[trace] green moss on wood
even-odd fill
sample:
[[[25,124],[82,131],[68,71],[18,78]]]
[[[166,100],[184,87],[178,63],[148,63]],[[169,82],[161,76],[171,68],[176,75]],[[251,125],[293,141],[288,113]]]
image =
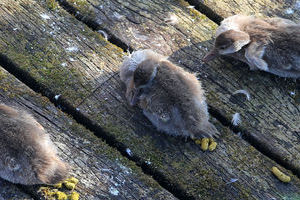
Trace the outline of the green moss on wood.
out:
[[[130,161],[124,157],[116,150],[110,147],[104,142],[99,138],[89,131],[85,129],[86,128],[81,125],[80,125],[73,121],[70,121],[65,123],[69,125],[65,127],[66,132],[67,131],[71,131],[73,135],[86,139],[90,143],[86,143],[86,148],[92,148],[93,152],[100,156],[104,156],[114,162],[115,161],[119,162],[122,165],[130,169],[134,176],[138,177],[138,178],[145,186],[160,189],[160,187],[158,183],[154,181],[151,177],[145,175],[141,175],[142,173],[141,169],[133,162]],[[121,134],[125,136],[127,135],[123,133],[126,131],[124,128],[106,124],[105,128],[104,126],[105,131],[112,131],[115,133]],[[61,113],[62,116],[59,118],[63,118],[64,114]]]
[[[33,40],[32,36],[22,32],[17,32],[12,35],[11,34],[8,30],[6,34],[12,37],[6,37],[5,44],[0,42],[0,51],[16,63],[19,67],[28,72],[39,82],[50,88],[54,88],[55,91],[63,92],[62,96],[73,100],[74,104],[78,103],[79,99],[86,97],[92,89],[88,83],[84,82],[82,74],[74,67],[65,67],[61,66],[62,63],[67,62],[70,57],[78,58],[78,54],[66,52],[63,47],[59,46],[51,37],[44,37],[43,40]],[[97,51],[104,53],[108,56],[113,56],[117,59],[121,57],[121,55],[125,55],[122,49],[113,45],[104,39],[100,34],[89,31],[85,34],[89,35],[90,40],[95,39],[97,43],[103,44],[98,47]]]
[[[119,57],[120,55],[121,57],[125,55],[125,53],[122,48],[119,47],[114,44],[113,44],[108,41],[99,33],[92,31],[88,30],[88,27],[86,27],[87,29],[82,30],[80,33],[88,38],[95,40],[96,43],[99,44],[103,45],[104,48],[106,48],[106,51],[109,52],[109,55],[115,55]],[[114,53],[111,53],[112,52]]]
[[[16,86],[15,82],[11,81],[13,80],[13,77],[6,71],[0,66],[0,87],[1,93],[9,98],[15,98],[15,96],[26,95],[29,93],[22,87],[20,87]]]
[[[4,71],[0,70],[0,82],[3,78],[4,80],[7,76],[7,75]]]
[[[81,74],[74,69],[75,68],[68,69],[61,66],[61,63],[63,63],[67,57],[62,49],[60,51],[54,42],[48,41],[41,45],[32,41],[32,42],[27,41],[25,36],[16,34],[14,37],[21,42],[16,41],[6,46],[0,46],[0,48],[4,54],[16,63],[19,67],[28,72],[39,82],[48,87],[52,88],[56,88],[56,91],[63,91],[65,98],[69,98],[75,101],[80,97],[86,96],[89,93],[85,90],[79,87],[74,94],[74,86],[79,85],[85,85],[81,79]],[[30,46],[35,50],[31,51],[26,50],[27,46]]]
[[[58,7],[59,6],[57,1],[55,0],[46,0],[47,5],[49,9],[54,10],[56,10]]]
[[[79,11],[80,14],[84,16],[90,20],[95,19],[96,15],[93,9],[95,9],[85,0],[66,0],[69,4]]]

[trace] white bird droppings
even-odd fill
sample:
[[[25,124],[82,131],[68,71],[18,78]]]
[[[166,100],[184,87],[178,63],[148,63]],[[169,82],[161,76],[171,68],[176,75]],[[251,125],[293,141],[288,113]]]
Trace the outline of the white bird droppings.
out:
[[[146,160],[145,162],[147,165],[151,165],[151,161],[150,160]]]
[[[51,17],[46,14],[40,14],[40,15],[42,18],[48,20],[46,19],[51,19],[49,18]]]
[[[110,186],[109,191],[112,195],[116,196],[120,193],[119,192],[116,188],[112,187],[111,188]]]
[[[294,10],[290,8],[286,9],[285,13],[286,11],[286,14],[293,14],[294,12]]]
[[[79,47],[73,46],[66,48],[66,51],[71,52],[76,52],[80,49],[77,48]]]
[[[71,57],[68,59],[72,62],[77,61],[73,58]]]
[[[67,63],[61,63],[61,66],[66,67],[67,65]]]
[[[293,91],[291,91],[290,94],[291,96],[295,96],[296,93]]]

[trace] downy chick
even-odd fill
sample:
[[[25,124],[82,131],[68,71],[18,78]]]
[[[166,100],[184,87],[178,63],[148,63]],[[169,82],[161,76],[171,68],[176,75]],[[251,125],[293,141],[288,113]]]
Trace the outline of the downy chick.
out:
[[[68,165],[61,161],[56,154],[56,149],[43,127],[29,114],[24,111],[17,110],[11,107],[1,104],[0,105],[0,177],[14,183],[27,185],[38,184],[55,184],[66,178],[68,170]]]
[[[144,115],[156,126],[159,131],[162,131],[170,135],[188,137],[195,139],[206,137],[216,137],[220,134],[215,127],[209,121],[209,116],[203,90],[200,83],[194,75],[171,63],[164,57],[150,50],[141,50],[133,53],[130,57],[126,58],[121,67],[120,74],[121,79],[127,86],[126,97],[131,106],[138,104],[143,111]]]
[[[234,15],[223,20],[216,32],[216,38],[214,47],[203,59],[204,62],[209,61],[220,55],[227,55],[240,60],[248,64],[251,70],[262,70],[284,77],[300,78],[300,24],[297,24],[289,20],[276,17],[277,18],[266,18],[262,19],[252,16]]]

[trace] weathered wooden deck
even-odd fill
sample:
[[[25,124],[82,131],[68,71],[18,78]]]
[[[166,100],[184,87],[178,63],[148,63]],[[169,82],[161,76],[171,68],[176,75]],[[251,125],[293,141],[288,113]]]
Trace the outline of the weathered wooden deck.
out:
[[[247,14],[259,14],[263,16],[281,16],[297,21],[300,16],[300,0],[253,0],[225,1],[178,0],[59,0],[59,4],[52,6],[53,0],[0,0],[0,102],[19,107],[30,111],[45,128],[58,148],[60,157],[73,166],[72,174],[81,181],[76,189],[82,199],[264,199],[281,199],[300,200],[300,95],[299,83],[291,79],[283,79],[267,73],[249,71],[248,67],[242,63],[222,58],[203,66],[201,59],[211,46],[214,32],[222,18],[238,13]],[[124,90],[118,75],[120,63],[127,50],[136,50],[142,48],[150,48],[169,57],[173,62],[184,68],[197,73],[206,90],[212,120],[222,134],[215,152],[203,152],[193,141],[170,137],[157,131],[138,109],[128,107],[123,95]],[[14,185],[0,179],[0,199],[39,199],[38,187]],[[277,166],[292,177],[291,183],[282,183],[272,175],[270,170],[272,166]],[[242,122],[238,127],[230,126],[231,116],[237,112],[241,114]],[[251,95],[251,101],[246,100],[243,95],[233,95],[235,90],[246,89]],[[169,14],[177,15],[178,21],[175,25],[166,24],[165,20]],[[104,39],[103,30],[108,36],[108,40]]]

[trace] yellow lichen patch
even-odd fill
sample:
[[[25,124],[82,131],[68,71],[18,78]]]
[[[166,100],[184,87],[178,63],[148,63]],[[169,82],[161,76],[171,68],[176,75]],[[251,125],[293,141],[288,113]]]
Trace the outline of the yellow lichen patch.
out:
[[[63,180],[63,184],[65,185],[65,187],[71,190],[75,189],[76,185],[79,181],[79,180],[74,177],[70,177],[72,178],[69,178],[64,181]]]
[[[58,184],[54,184],[53,187],[58,188],[62,188],[62,183],[56,183]]]
[[[204,152],[205,151],[208,149],[209,139],[210,138],[203,138],[201,141],[201,148]]]
[[[38,193],[44,193],[42,194],[47,193],[51,190],[49,187],[48,187],[40,187],[38,191]]]
[[[66,200],[68,199],[67,195],[63,192],[59,191],[56,189],[52,189],[48,187],[39,187],[41,188],[37,191],[40,192],[41,192],[43,196],[47,199],[52,200]]]
[[[275,176],[281,181],[286,183],[291,181],[291,178],[290,177],[286,175],[282,172],[276,167],[272,167],[271,171],[272,171]]]
[[[65,181],[67,181],[73,183],[76,185],[79,181],[77,178],[73,177],[70,178]]]
[[[71,200],[79,200],[79,194],[77,192],[73,192],[67,197]]]
[[[38,193],[42,193],[43,196],[47,198],[53,195],[54,192],[58,190],[52,190],[51,188],[47,187],[40,187],[38,191]]]
[[[54,195],[57,199],[58,200],[67,200],[68,198],[68,197],[64,192],[58,191],[54,193]]]
[[[214,151],[216,149],[217,143],[212,139],[214,138],[211,138],[209,139],[210,143],[208,149],[209,147],[209,151]]]
[[[193,141],[196,143],[194,144],[200,145],[201,143],[201,139],[197,139]]]
[[[59,189],[55,189],[48,187],[39,187],[41,188],[37,191],[40,193],[47,199],[50,200],[78,200],[79,198],[79,194],[76,192],[72,191],[72,193],[67,194],[63,192],[58,190]],[[76,184],[80,181],[74,177],[72,177],[67,179],[62,182],[61,182],[51,186],[57,188],[62,188],[62,185],[64,185],[67,189],[74,190],[76,186]]]
[[[68,182],[64,182],[65,187],[71,190],[75,189],[75,185],[76,186],[74,183]]]

